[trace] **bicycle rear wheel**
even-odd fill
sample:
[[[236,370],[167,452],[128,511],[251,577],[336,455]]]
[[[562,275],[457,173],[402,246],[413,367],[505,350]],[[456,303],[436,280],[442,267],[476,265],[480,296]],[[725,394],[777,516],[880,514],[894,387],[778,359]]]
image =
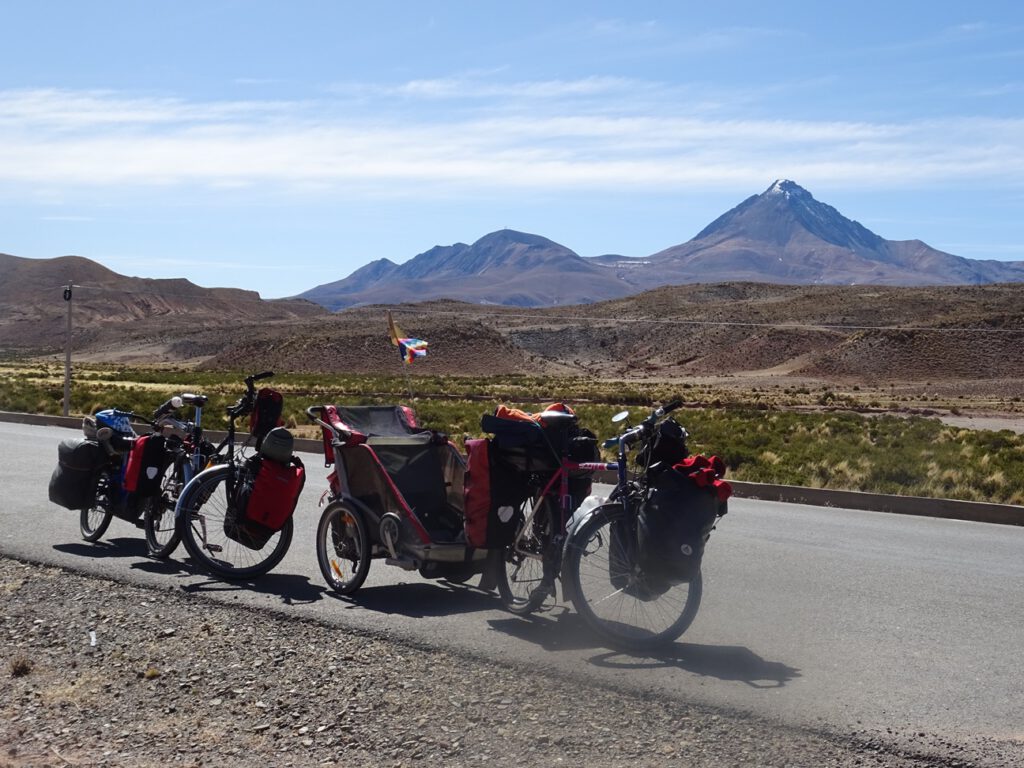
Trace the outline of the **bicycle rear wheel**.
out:
[[[693,580],[672,586],[650,582],[635,564],[629,544],[630,523],[621,507],[615,505],[602,508],[572,533],[563,569],[563,579],[569,579],[575,609],[595,631],[613,647],[631,651],[649,650],[673,642],[688,628],[696,616],[702,597],[702,578],[699,572]]]
[[[229,514],[228,483],[229,472],[238,471],[230,465],[221,465],[199,473],[185,488],[178,503],[178,531],[190,556],[208,570],[227,579],[245,579],[263,575],[279,564],[287,552],[293,536],[293,522],[290,516],[282,528],[271,536],[261,549],[253,549],[228,536],[231,525],[225,526]]]
[[[112,469],[104,467],[97,472],[92,504],[88,507],[80,510],[80,529],[82,537],[85,541],[92,542],[99,540],[109,527],[113,516],[111,495],[113,491],[114,478]]]
[[[517,615],[527,615],[539,609],[550,594],[550,583],[545,586],[545,574],[544,559],[554,555],[549,548],[554,535],[553,504],[549,497],[539,497],[531,507],[527,507],[524,523],[513,544],[504,549],[498,574],[497,587],[503,606],[510,612]]]

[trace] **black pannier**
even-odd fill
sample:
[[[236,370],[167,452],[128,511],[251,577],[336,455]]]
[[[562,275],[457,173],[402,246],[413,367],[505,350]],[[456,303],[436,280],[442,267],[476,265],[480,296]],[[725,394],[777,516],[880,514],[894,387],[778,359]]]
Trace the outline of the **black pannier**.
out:
[[[58,446],[58,463],[51,476],[48,489],[50,501],[66,508],[76,510],[89,508],[94,503],[96,478],[99,469],[109,462],[106,451],[96,442],[81,438],[70,438],[61,441]]]
[[[658,465],[666,469],[680,463],[689,456],[686,440],[688,434],[682,426],[670,418],[661,422],[655,435],[641,449],[637,454],[636,460],[638,465],[645,468],[649,468]]]
[[[572,410],[557,403],[542,414],[535,414],[529,418],[513,418],[487,414],[481,418],[481,429],[494,435],[490,442],[489,459],[494,493],[500,499],[500,508],[506,508],[513,503],[519,506],[529,497],[531,476],[536,475],[545,483],[560,467],[563,453],[567,453],[569,459],[578,462],[595,462],[601,460],[595,433],[580,427]],[[569,476],[569,490],[573,510],[592,492],[592,471],[574,469]],[[505,413],[521,413],[506,410]]]
[[[577,463],[592,462],[599,462],[601,459],[596,436],[591,430],[584,428],[578,428],[573,432],[569,446],[569,459]],[[575,470],[570,472],[569,485],[570,494],[573,500],[572,507],[574,511],[592,491],[592,480],[593,472],[588,470]]]
[[[495,436],[491,440],[492,454],[499,457],[504,464],[524,472],[555,472],[560,465],[561,428],[544,428],[536,421],[505,418],[491,415],[484,415],[481,420],[481,429]]]
[[[257,450],[261,445],[264,437],[273,429],[282,425],[283,397],[280,392],[271,388],[262,388],[257,392],[249,420],[249,432],[256,440]]]
[[[706,542],[718,518],[727,513],[727,500],[732,490],[721,478],[725,466],[716,458],[709,460],[701,455],[656,475],[649,489],[647,498],[639,512],[637,538],[638,562],[650,585],[665,588],[692,580],[699,572]]]

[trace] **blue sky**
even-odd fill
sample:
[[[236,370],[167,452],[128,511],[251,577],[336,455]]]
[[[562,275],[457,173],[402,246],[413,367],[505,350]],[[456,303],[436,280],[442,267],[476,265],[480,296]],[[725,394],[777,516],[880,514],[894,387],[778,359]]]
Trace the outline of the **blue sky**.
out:
[[[288,296],[343,277],[377,257],[402,262],[433,246],[472,241],[504,227],[544,235],[586,257],[610,252],[642,257],[688,240],[718,215],[785,177],[887,239],[918,239],[963,257],[1024,260],[1024,3],[1014,2],[558,2],[279,2],[210,0],[167,3],[2,0],[4,43],[0,48],[0,252],[36,259],[81,254],[121,273],[146,277],[185,277],[200,285],[246,287],[269,297]]]

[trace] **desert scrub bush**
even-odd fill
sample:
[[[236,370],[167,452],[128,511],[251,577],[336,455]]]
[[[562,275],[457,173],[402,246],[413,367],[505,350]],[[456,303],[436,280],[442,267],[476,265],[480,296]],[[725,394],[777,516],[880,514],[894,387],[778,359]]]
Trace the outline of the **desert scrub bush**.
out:
[[[11,677],[24,677],[31,673],[34,667],[32,660],[23,655],[18,655],[10,660],[9,667]]]
[[[855,414],[804,414],[788,412],[763,413],[753,409],[745,411],[686,411],[682,417],[689,432],[691,452],[716,453],[728,464],[732,478],[745,481],[799,485],[809,485],[838,489],[1012,503],[1024,493],[1024,437],[1005,430],[998,433],[949,429],[934,419],[887,416],[866,418]]]
[[[1020,504],[1024,497],[1024,435],[954,428],[933,419],[879,415],[867,417],[851,412],[809,413],[766,407],[752,395],[724,394],[691,389],[686,396],[714,405],[682,408],[672,416],[690,432],[690,452],[721,455],[735,479],[750,481]],[[678,397],[680,386],[592,380],[584,377],[544,377],[529,375],[498,377],[421,376],[332,374],[320,375],[282,373],[265,383],[284,392],[284,421],[292,429],[311,430],[304,408],[314,404],[412,404],[424,426],[448,433],[460,446],[463,435],[480,436],[480,417],[502,403],[534,413],[550,402],[565,402],[575,409],[582,425],[594,431],[602,440],[617,434],[621,426],[610,423],[612,414],[628,409],[632,425],[648,415],[652,406]],[[187,391],[208,395],[205,423],[210,430],[226,426],[225,410],[241,393],[246,372],[135,368],[120,366],[77,366],[72,391],[72,412],[80,415],[111,406],[146,414],[172,395]],[[63,365],[28,366],[0,363],[0,410],[55,414],[61,413]]]

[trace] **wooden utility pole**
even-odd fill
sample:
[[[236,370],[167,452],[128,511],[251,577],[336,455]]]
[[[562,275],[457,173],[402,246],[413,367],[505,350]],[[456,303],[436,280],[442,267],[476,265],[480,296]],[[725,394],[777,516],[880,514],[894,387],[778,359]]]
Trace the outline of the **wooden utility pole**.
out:
[[[71,378],[71,357],[72,335],[72,291],[73,285],[70,279],[63,292],[63,298],[67,304],[66,331],[65,368],[63,402],[63,416],[69,416],[70,410]]]

